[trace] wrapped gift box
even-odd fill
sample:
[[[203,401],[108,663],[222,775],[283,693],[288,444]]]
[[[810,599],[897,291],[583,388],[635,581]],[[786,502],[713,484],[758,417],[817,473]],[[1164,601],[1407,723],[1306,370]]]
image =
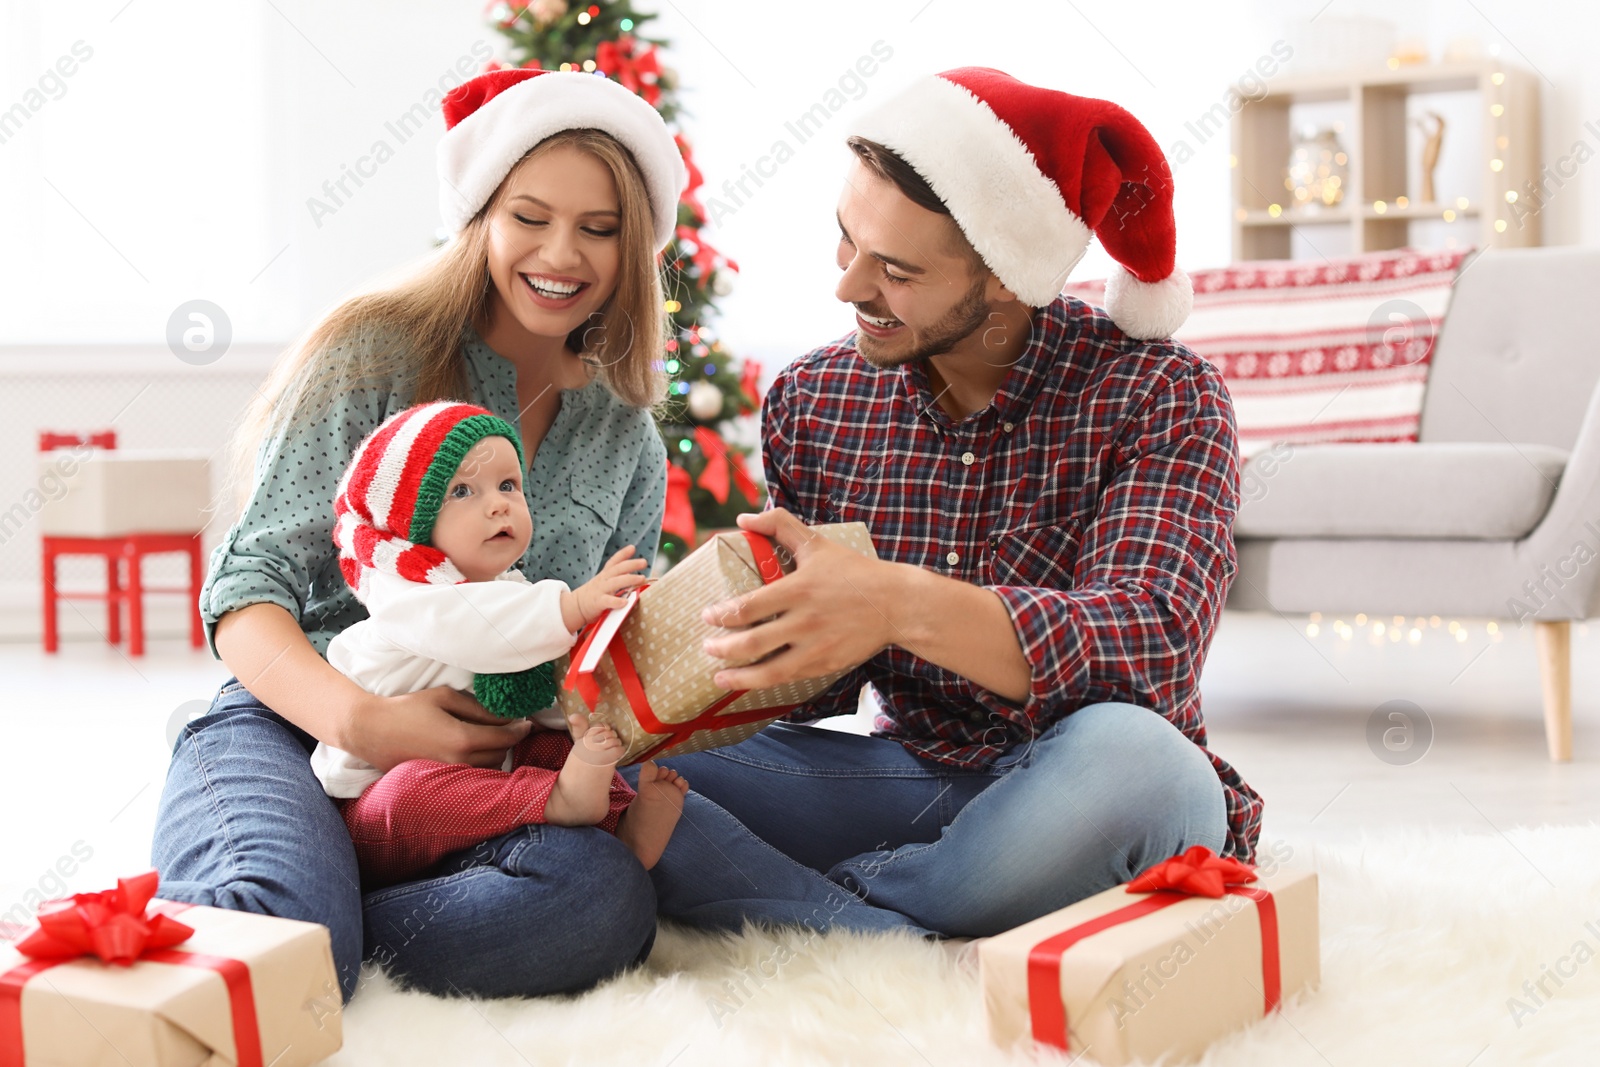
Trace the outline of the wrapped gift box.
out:
[[[1250,882],[1228,885],[1219,898],[1167,890],[1131,894],[1126,886],[1109,890],[978,944],[980,978],[991,1037],[1004,1046],[1028,1038],[1111,1066],[1141,1060],[1195,1058],[1216,1039],[1275,1010],[1284,998],[1318,983],[1320,969],[1316,873],[1262,868]]]
[[[586,630],[568,658],[557,665],[566,678],[557,700],[564,715],[579,712],[613,728],[625,745],[624,765],[667,754],[682,754],[736,743],[832,686],[846,671],[755,691],[726,691],[712,681],[717,670],[749,662],[721,661],[705,654],[702,643],[718,629],[701,621],[701,611],[708,605],[760,588],[792,571],[793,563],[787,552],[762,535],[742,532],[716,534],[657,580],[631,593],[627,607],[613,610]],[[813,532],[876,559],[870,535],[863,522],[814,526]]]
[[[323,925],[213,908],[152,901],[146,914],[171,916],[195,932],[169,948],[146,951],[129,965],[106,963],[92,955],[64,961],[28,958],[11,943],[0,943],[0,1067],[304,1067],[329,1057],[342,1046],[341,1004],[328,931]]]
[[[111,537],[134,533],[190,533],[204,528],[210,496],[208,461],[203,453],[87,449],[41,453],[39,460],[39,485],[48,489],[39,510],[40,531],[48,536]]]

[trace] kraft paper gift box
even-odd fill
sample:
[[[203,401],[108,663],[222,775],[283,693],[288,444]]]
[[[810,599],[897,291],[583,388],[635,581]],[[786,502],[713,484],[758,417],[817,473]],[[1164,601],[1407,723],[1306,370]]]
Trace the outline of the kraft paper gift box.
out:
[[[751,661],[722,661],[706,655],[701,644],[718,629],[701,621],[704,607],[781,580],[795,565],[787,552],[762,535],[744,532],[716,534],[657,580],[631,593],[626,607],[609,611],[584,632],[568,658],[557,665],[565,679],[557,698],[564,715],[579,712],[614,729],[626,748],[620,763],[635,763],[669,753],[682,754],[737,743],[829,688],[846,671],[754,691],[727,691],[711,681],[718,670]],[[811,526],[814,533],[876,559],[867,525],[860,522]]]
[[[1214,898],[1171,889],[1130,893],[1140,880],[1095,895],[979,944],[980,980],[991,1038],[1005,1046],[1027,1039],[1111,1066],[1164,1057],[1181,1060],[1197,1057],[1215,1040],[1276,1010],[1284,998],[1318,984],[1320,968],[1317,882],[1315,872],[1261,868],[1250,881],[1211,885],[1223,894]],[[1140,876],[1152,883],[1181,882],[1199,867],[1251,869],[1198,848]]]
[[[203,453],[90,449],[43,452],[39,458],[39,484],[43,500],[39,508],[40,532],[54,536],[109,537],[135,533],[190,533],[204,528],[210,496],[208,461]]]
[[[70,959],[27,956],[31,938],[0,944],[0,1067],[302,1067],[325,1060],[342,1046],[342,1005],[327,928],[319,924],[150,899],[157,878],[151,874],[119,881],[119,889],[73,897],[81,906],[61,909],[69,921],[81,913],[109,918],[104,930],[90,930],[89,939],[126,936],[128,926],[141,924],[157,931],[140,952],[143,935],[135,939],[131,964],[107,963],[92,954]],[[48,904],[34,933],[49,932]]]

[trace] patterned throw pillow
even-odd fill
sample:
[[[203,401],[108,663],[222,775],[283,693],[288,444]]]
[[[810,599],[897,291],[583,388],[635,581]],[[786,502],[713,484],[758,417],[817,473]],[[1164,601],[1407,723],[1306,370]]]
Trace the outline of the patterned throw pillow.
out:
[[[1233,399],[1243,459],[1278,443],[1416,442],[1423,397],[1434,345],[1455,278],[1472,250],[1423,251],[1402,249],[1329,260],[1307,261],[1248,261],[1193,273],[1194,311],[1174,336],[1219,369]],[[1103,300],[1103,280],[1069,284],[1066,293],[1097,305]]]

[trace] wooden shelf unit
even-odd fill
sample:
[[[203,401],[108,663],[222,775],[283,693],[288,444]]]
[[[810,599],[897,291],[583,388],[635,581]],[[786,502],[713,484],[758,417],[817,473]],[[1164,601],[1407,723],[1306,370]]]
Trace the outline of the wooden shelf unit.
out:
[[[1250,101],[1243,87],[1235,87],[1248,102],[1232,117],[1232,209],[1233,255],[1236,260],[1290,258],[1293,228],[1305,225],[1339,225],[1348,231],[1352,253],[1407,246],[1412,221],[1478,219],[1472,240],[1479,246],[1519,247],[1540,244],[1539,211],[1514,208],[1506,194],[1528,197],[1527,182],[1540,183],[1539,87],[1535,75],[1493,60],[1469,63],[1407,66],[1273,80],[1265,95]],[[1472,197],[1449,197],[1427,205],[1408,198],[1410,171],[1407,131],[1407,100],[1415,94],[1476,91],[1479,101],[1481,158],[1475,166],[1482,186]],[[1339,135],[1349,161],[1343,201],[1332,207],[1298,207],[1283,183],[1293,139],[1291,108],[1294,104],[1348,103],[1348,116]],[[1443,154],[1452,152],[1451,133],[1460,141],[1461,130],[1446,129]]]

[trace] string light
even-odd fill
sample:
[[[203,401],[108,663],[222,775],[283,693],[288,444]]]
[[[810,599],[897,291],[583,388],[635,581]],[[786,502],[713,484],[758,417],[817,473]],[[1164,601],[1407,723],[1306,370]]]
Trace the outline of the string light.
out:
[[[588,11],[579,13],[576,20],[579,25],[586,25],[590,22],[592,17]],[[563,65],[563,69],[565,69],[565,65]]]
[[[631,31],[634,26],[633,19],[625,18],[620,21],[619,26],[624,32]]]
[[[677,374],[680,369],[680,363],[675,359],[666,361],[665,370],[670,374]]]

